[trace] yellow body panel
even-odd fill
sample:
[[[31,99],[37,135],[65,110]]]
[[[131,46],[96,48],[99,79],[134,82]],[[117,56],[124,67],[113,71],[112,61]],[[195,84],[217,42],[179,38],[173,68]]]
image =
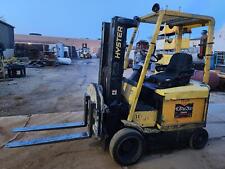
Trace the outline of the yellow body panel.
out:
[[[142,127],[154,127],[156,123],[157,113],[157,111],[155,110],[153,111],[135,111],[134,114],[132,121],[136,123]],[[136,87],[129,84],[125,82],[123,82],[122,93],[124,97],[129,104],[130,106],[132,103],[133,97],[132,93],[133,93],[135,89],[136,91]]]
[[[171,50],[176,49],[176,45],[177,41],[176,43],[177,40],[176,39],[172,39],[172,41],[173,42],[169,43],[165,41],[164,44],[164,50]],[[191,46],[189,45],[190,43],[190,39],[184,38],[183,37],[181,45],[181,49],[187,49]]]
[[[194,123],[198,124],[202,123],[206,120],[207,104],[208,99],[209,95],[209,87],[205,84],[195,81],[191,81],[190,85],[185,86],[155,90],[155,92],[163,98],[162,107],[162,117],[157,119],[162,123],[157,127],[161,130],[167,130],[172,127],[176,128],[176,126],[182,126],[185,124],[188,126],[182,127],[183,129],[188,128]],[[152,111],[135,111],[132,121],[138,124],[142,127],[154,127],[156,123],[157,116],[159,115],[157,110]],[[122,92],[124,97],[131,107],[132,104],[133,96],[132,94],[137,88],[123,81],[123,85]],[[184,107],[190,104],[192,105],[192,113],[190,117],[175,117],[177,105],[183,107]],[[145,97],[150,97],[149,95]]]
[[[156,123],[157,115],[157,111],[136,111],[134,115],[133,121],[142,127],[154,127]]]
[[[160,31],[159,35],[166,35],[174,33],[177,33],[178,31],[178,27],[176,26],[174,26],[171,30],[168,25],[165,25],[162,31]]]
[[[162,35],[160,36],[165,35],[169,35],[175,33],[176,35],[179,31],[179,27],[177,26],[173,26],[173,27],[171,30],[168,25],[165,25],[162,31],[160,31],[159,35]],[[190,28],[185,30],[188,30],[185,32],[191,32],[191,29]]]
[[[205,84],[203,84],[199,82],[195,81],[191,81],[190,85],[177,87],[162,89],[157,89],[155,92],[160,95],[163,96],[165,100],[175,100],[184,99],[201,98],[208,98],[209,94],[209,87]]]
[[[162,117],[161,121],[162,120],[161,126],[174,126],[187,123],[200,123],[204,121],[205,105],[207,99],[183,99],[181,100],[170,100],[168,101],[164,100],[163,102]],[[192,115],[189,117],[175,117],[176,115],[176,105],[181,105],[185,107],[185,106],[189,104],[193,105]],[[178,106],[177,109],[180,109]]]
[[[160,59],[157,63],[157,64],[164,65],[168,65],[172,56],[173,55],[164,54],[163,55],[162,59]]]
[[[131,105],[132,103],[133,98],[133,94],[136,89],[136,87],[129,84],[125,82],[123,82],[122,89],[122,94],[128,103]]]

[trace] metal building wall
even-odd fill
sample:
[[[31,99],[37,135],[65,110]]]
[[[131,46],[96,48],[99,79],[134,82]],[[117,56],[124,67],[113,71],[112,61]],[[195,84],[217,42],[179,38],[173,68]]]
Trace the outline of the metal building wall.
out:
[[[11,26],[0,21],[0,43],[2,43],[3,44],[5,49],[13,49],[14,47],[14,27]]]

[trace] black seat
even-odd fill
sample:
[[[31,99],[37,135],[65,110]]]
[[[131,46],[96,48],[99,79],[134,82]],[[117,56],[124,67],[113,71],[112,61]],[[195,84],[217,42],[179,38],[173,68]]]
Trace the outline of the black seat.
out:
[[[182,53],[177,53],[173,55],[169,63],[164,72],[161,72],[151,76],[144,81],[147,82],[154,83],[153,87],[154,86],[158,86],[155,88],[165,88],[181,86],[187,85],[189,83],[190,79],[194,72],[193,66],[192,57],[190,54]]]

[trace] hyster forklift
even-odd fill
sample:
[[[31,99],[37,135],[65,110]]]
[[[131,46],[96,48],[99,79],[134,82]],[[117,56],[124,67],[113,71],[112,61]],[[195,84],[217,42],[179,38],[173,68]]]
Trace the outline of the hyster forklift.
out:
[[[109,145],[109,151],[113,159],[121,165],[128,165],[136,163],[142,155],[148,142],[149,137],[157,141],[161,139],[170,140],[166,137],[172,133],[176,135],[176,140],[186,140],[190,147],[194,149],[201,149],[206,145],[208,138],[208,134],[204,127],[206,127],[207,113],[210,89],[207,84],[209,80],[209,72],[210,58],[212,54],[213,39],[215,20],[211,17],[198,15],[168,10],[160,10],[158,4],[153,6],[153,13],[142,17],[135,17],[131,19],[120,17],[114,17],[111,23],[105,22],[102,25],[101,54],[98,84],[94,83],[89,85],[86,92],[84,102],[84,122],[39,126],[35,126],[13,129],[18,132],[56,129],[79,127],[88,127],[88,132],[75,133],[25,141],[16,141],[8,143],[5,147],[17,147],[81,139],[89,138],[94,136],[103,142]],[[191,81],[190,79],[193,74],[192,56],[181,52],[181,44],[183,32],[187,29],[196,28],[199,27],[208,27],[208,33],[204,73],[204,78],[203,82]],[[155,29],[151,40],[144,64],[134,66],[132,75],[128,78],[123,78],[127,30],[134,27],[134,32],[131,38],[131,42],[128,48],[127,56],[132,48],[134,38],[141,23],[155,24]],[[154,53],[155,49],[156,41],[162,25],[177,26],[179,30],[176,42],[176,53],[172,56],[168,65],[165,70],[147,77],[146,75],[149,65],[159,59]]]

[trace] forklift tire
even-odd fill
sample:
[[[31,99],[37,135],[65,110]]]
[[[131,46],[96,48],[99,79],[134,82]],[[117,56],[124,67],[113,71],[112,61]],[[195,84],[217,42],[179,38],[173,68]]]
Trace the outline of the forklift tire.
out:
[[[208,141],[208,133],[205,129],[201,128],[196,130],[192,133],[192,134],[189,141],[189,146],[193,149],[200,149],[204,148]]]
[[[109,149],[111,157],[118,163],[123,166],[128,165],[130,165],[136,163],[141,157],[143,153],[144,147],[144,139],[141,133],[134,129],[128,128],[124,128],[115,133],[110,142]]]

